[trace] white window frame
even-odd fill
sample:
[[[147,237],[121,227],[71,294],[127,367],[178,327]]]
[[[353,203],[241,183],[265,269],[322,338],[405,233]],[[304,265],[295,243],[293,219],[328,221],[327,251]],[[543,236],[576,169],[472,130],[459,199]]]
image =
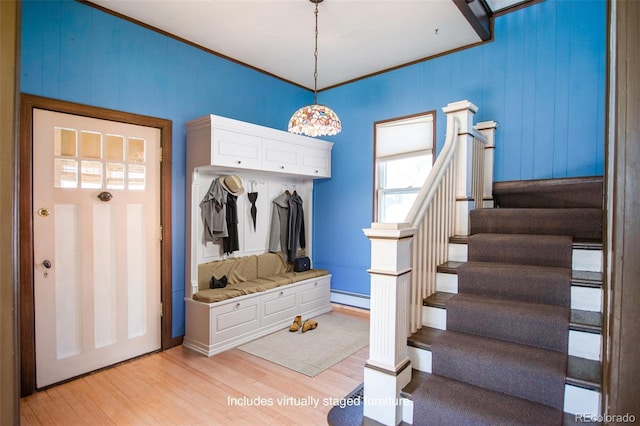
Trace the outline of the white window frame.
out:
[[[374,199],[373,222],[381,222],[386,221],[381,210],[384,206],[382,200],[389,195],[417,195],[423,185],[412,185],[402,188],[385,188],[380,183],[385,181],[386,166],[389,161],[405,159],[424,155],[431,156],[429,171],[435,160],[435,127],[436,111],[427,112],[381,121],[374,123]],[[419,139],[404,142],[400,138],[396,141],[393,132],[396,128],[398,135],[402,133],[403,127],[423,123],[431,123],[431,134],[423,141]],[[388,144],[392,144],[391,150]]]

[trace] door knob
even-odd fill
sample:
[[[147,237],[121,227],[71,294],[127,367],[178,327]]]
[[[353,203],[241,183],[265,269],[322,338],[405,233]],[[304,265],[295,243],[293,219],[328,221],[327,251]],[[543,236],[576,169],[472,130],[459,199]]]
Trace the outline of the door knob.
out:
[[[106,202],[112,199],[113,197],[111,193],[106,191],[104,191],[97,195],[97,196],[101,201]]]
[[[50,269],[52,267],[52,263],[48,260],[44,260],[42,263],[42,264],[46,269]]]

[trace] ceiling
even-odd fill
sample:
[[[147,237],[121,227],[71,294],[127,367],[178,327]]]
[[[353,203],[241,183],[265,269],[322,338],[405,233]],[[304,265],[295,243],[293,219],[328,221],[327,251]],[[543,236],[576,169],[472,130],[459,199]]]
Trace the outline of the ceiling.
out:
[[[314,4],[309,0],[90,0],[93,4],[178,37],[199,46],[306,88],[314,89],[314,37],[315,29]],[[469,14],[465,17],[456,3],[464,8],[468,4],[483,5],[481,0],[406,0],[326,0],[319,4],[318,21],[318,69],[317,86],[319,90],[410,63],[448,51],[480,42],[482,31],[470,24]],[[487,0],[486,4],[500,9],[523,0]]]

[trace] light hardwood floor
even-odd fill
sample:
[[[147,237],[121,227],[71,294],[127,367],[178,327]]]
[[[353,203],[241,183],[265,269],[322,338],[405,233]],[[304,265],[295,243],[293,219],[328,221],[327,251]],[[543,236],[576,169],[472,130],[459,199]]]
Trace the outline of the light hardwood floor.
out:
[[[21,425],[259,425],[324,425],[332,402],[347,395],[363,381],[363,370],[368,354],[368,346],[313,378],[301,374],[238,350],[233,349],[209,358],[202,356],[180,346],[163,352],[148,355],[48,389],[22,399],[20,405]],[[338,308],[333,310],[337,314],[368,321],[367,314]],[[318,400],[317,406],[296,406],[291,404],[313,403]],[[248,403],[242,407],[237,402]]]

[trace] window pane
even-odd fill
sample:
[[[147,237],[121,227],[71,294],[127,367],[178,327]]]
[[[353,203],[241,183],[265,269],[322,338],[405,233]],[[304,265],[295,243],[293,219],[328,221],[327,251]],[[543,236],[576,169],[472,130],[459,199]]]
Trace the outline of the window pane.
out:
[[[106,163],[106,189],[125,189],[125,171],[124,164],[120,163]]]
[[[145,190],[146,170],[145,166],[139,165],[128,165],[128,189],[133,190]]]
[[[128,138],[128,161],[131,162],[141,163],[145,162],[145,140],[137,138]]]
[[[394,223],[398,223],[404,221],[416,198],[419,190],[399,193],[387,192],[381,192],[379,202],[379,222]]]
[[[55,159],[54,162],[55,173],[54,180],[54,186],[58,188],[77,188],[78,182],[78,164],[76,160],[60,159]]]
[[[105,140],[105,159],[108,161],[115,161],[120,162],[124,161],[124,137],[115,135],[106,135]]]
[[[417,156],[384,161],[382,166],[385,170],[379,175],[381,188],[417,188],[422,187],[431,169],[432,165],[431,155],[421,155]]]
[[[74,129],[55,128],[54,133],[54,156],[61,156],[74,157],[77,155],[76,132]]]
[[[91,158],[100,159],[102,156],[102,135],[99,133],[83,131],[81,133],[81,155],[86,158]]]
[[[102,163],[94,161],[81,161],[81,188],[96,188],[98,189],[102,188]]]

